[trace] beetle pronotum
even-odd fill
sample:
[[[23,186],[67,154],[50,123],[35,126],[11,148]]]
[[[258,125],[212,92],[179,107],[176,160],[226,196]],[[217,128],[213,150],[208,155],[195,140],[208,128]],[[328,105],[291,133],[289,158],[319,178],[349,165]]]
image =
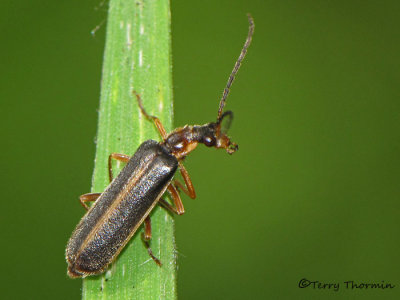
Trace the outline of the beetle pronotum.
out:
[[[249,29],[247,38],[226,85],[220,102],[216,121],[202,125],[185,126],[167,134],[162,124],[158,118],[150,115],[145,111],[140,96],[135,93],[141,111],[146,118],[153,121],[163,139],[161,143],[151,140],[143,142],[132,157],[123,154],[113,153],[109,155],[108,164],[110,183],[103,193],[93,193],[85,194],[80,197],[81,204],[88,210],[75,229],[67,245],[66,252],[66,257],[68,265],[68,275],[72,278],[100,274],[112,263],[143,222],[145,227],[143,239],[151,257],[158,265],[162,264],[153,254],[148,244],[151,237],[151,224],[149,215],[155,205],[159,204],[168,210],[179,215],[184,214],[184,208],[178,191],[181,190],[193,198],[197,197],[189,176],[181,161],[201,142],[208,147],[223,148],[230,154],[234,153],[238,148],[237,144],[233,143],[226,134],[234,114],[230,111],[223,112],[226,99],[233,81],[250,44],[254,29],[254,23],[252,17],[248,15]],[[115,179],[112,179],[112,158],[127,163]],[[178,167],[184,180],[185,184],[172,179]],[[166,190],[171,194],[174,206],[161,198]],[[90,201],[96,201],[90,208],[85,203]]]

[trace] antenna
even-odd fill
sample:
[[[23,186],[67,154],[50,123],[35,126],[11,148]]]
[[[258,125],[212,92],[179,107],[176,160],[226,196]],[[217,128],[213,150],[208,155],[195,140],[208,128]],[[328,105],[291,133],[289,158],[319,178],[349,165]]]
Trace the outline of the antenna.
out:
[[[218,113],[217,118],[217,123],[221,122],[222,112],[225,105],[226,99],[229,93],[232,84],[244,58],[246,54],[247,50],[250,45],[252,38],[254,30],[254,21],[251,15],[247,13],[249,24],[249,29],[247,37],[244,45],[238,58],[230,75],[226,86],[223,93],[222,97],[220,101]]]

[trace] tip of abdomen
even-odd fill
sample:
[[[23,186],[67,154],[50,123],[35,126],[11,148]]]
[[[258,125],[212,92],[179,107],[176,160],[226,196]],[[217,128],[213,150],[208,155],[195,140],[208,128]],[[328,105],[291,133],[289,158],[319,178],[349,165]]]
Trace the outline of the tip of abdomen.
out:
[[[83,276],[85,274],[83,274],[79,272],[74,269],[74,266],[69,265],[68,267],[67,274],[70,278],[78,278]]]

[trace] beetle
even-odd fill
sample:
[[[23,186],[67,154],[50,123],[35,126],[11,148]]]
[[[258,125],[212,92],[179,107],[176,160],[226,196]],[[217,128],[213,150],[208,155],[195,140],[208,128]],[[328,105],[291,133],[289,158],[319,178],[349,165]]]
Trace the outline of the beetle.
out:
[[[161,266],[160,260],[154,256],[148,242],[151,238],[151,223],[149,215],[153,208],[158,204],[170,211],[179,215],[184,214],[184,208],[178,191],[181,190],[192,198],[196,197],[195,191],[189,175],[182,163],[183,159],[201,143],[208,147],[224,149],[231,155],[238,150],[238,146],[230,140],[226,134],[234,115],[231,111],[222,112],[233,81],[250,44],[254,30],[254,23],[252,17],[248,14],[249,28],[247,38],[226,85],[220,102],[216,121],[202,125],[188,125],[176,129],[168,134],[158,118],[148,114],[144,108],[140,95],[135,92],[139,107],[143,115],[154,123],[162,138],[160,143],[153,140],[143,142],[132,157],[123,154],[113,153],[109,155],[108,166],[110,183],[103,193],[91,193],[80,196],[80,202],[88,210],[74,230],[66,248],[66,258],[68,265],[67,273],[71,278],[84,277],[103,273],[115,259],[138,229],[144,223],[144,233],[142,237],[150,256],[157,264]],[[113,180],[112,167],[112,159],[127,163],[117,177]],[[167,191],[172,195],[173,205],[160,197]],[[172,179],[178,168],[185,184]],[[85,202],[95,201],[93,205],[89,208]]]

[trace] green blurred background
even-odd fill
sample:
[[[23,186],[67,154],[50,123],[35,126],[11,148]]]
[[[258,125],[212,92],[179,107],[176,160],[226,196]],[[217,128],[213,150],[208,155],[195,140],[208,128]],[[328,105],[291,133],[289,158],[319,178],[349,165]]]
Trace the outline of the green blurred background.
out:
[[[235,118],[230,134],[241,150],[233,155],[200,147],[186,162],[199,197],[194,201],[184,196],[186,215],[175,218],[179,261],[178,291],[180,299],[400,299],[399,249],[400,201],[400,86],[400,6],[398,1],[190,1],[172,0],[173,66],[175,105],[175,126],[215,120],[219,98],[247,33],[246,12],[252,12],[256,25],[254,40],[228,100],[227,108],[235,111]],[[84,212],[78,203],[78,196],[90,190],[93,166],[107,5],[98,1],[18,1],[2,0],[1,4],[0,35],[1,78],[0,83],[2,143],[1,272],[1,299],[80,299],[81,281],[67,278],[64,248],[71,232]],[[346,289],[343,282],[352,280],[356,283],[391,283],[395,289],[375,290]],[[339,290],[297,287],[302,278],[325,283],[340,283]],[[90,31],[100,25],[94,37]]]

